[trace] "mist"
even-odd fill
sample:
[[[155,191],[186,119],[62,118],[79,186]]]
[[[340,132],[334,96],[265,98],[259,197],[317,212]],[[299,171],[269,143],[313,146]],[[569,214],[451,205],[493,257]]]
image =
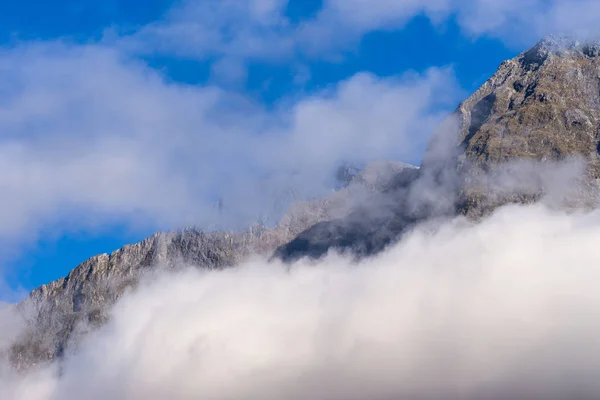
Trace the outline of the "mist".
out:
[[[600,273],[597,246],[600,236],[600,212],[574,213],[555,212],[541,205],[506,206],[478,224],[460,217],[439,225],[426,225],[406,235],[402,241],[378,256],[357,263],[332,252],[320,262],[301,261],[289,267],[257,258],[236,268],[205,272],[190,267],[182,272],[147,277],[135,291],[128,292],[112,309],[109,322],[70,350],[64,361],[22,374],[3,372],[0,396],[11,399],[187,399],[191,398],[222,399],[368,399],[535,399],[594,398],[600,389],[600,346],[596,340],[600,332],[600,293],[596,288]]]

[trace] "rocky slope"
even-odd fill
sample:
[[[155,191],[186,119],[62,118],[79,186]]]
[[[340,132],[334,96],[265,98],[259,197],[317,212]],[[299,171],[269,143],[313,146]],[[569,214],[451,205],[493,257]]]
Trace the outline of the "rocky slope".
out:
[[[77,342],[77,338],[102,323],[106,318],[106,310],[129,288],[134,287],[143,273],[187,266],[195,266],[201,268],[223,268],[237,264],[252,254],[263,254],[268,256],[279,246],[289,241],[309,227],[323,221],[346,216],[355,204],[382,191],[393,177],[403,170],[415,170],[406,164],[390,162],[377,162],[369,165],[346,183],[346,187],[323,198],[305,202],[295,202],[276,227],[269,229],[257,226],[246,232],[227,233],[219,232],[208,234],[194,230],[175,233],[158,233],[139,243],[125,246],[109,255],[103,254],[91,258],[75,268],[66,277],[42,286],[32,292],[28,300],[20,305],[30,321],[27,333],[22,340],[12,348],[10,356],[12,363],[20,368],[26,367],[61,356],[69,346]]]

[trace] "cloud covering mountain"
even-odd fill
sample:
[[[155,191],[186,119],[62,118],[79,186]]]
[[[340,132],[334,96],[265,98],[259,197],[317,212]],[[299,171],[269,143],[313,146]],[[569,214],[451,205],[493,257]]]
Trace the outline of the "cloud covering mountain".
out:
[[[62,364],[34,370],[25,375],[3,375],[2,398],[37,399],[112,398],[116,399],[205,398],[211,399],[284,398],[362,399],[415,398],[473,399],[488,398],[590,399],[598,392],[598,347],[595,339],[600,332],[597,320],[600,304],[596,283],[599,276],[596,247],[600,236],[598,212],[568,215],[539,206],[510,206],[478,224],[459,218],[432,229],[418,229],[397,245],[373,259],[357,264],[344,257],[331,255],[317,264],[299,263],[288,269],[277,263],[256,259],[237,268],[218,271],[189,270],[147,278],[136,291],[125,295],[112,310],[109,323],[88,336]]]

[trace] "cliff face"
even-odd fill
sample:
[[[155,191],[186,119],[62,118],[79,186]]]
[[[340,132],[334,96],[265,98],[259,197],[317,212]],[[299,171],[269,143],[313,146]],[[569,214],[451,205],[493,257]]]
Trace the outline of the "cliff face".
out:
[[[252,254],[271,255],[277,247],[291,240],[303,231],[317,223],[335,218],[343,218],[352,210],[355,204],[383,190],[391,179],[404,169],[414,170],[414,168],[401,163],[382,162],[369,165],[360,173],[353,177],[346,187],[323,198],[294,204],[275,228],[255,227],[246,232],[227,233],[221,232],[209,234],[193,230],[176,233],[158,233],[139,243],[125,246],[109,255],[103,254],[91,258],[75,268],[65,277],[34,290],[26,301],[19,305],[29,320],[28,330],[22,341],[14,345],[9,356],[13,364],[20,369],[59,357],[78,341],[78,337],[107,320],[106,311],[126,290],[135,287],[142,274],[188,266],[211,269],[229,267],[241,262]]]

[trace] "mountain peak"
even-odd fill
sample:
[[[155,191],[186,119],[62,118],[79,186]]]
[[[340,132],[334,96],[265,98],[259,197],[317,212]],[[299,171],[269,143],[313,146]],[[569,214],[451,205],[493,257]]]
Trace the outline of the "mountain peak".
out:
[[[555,51],[563,49],[573,49],[579,47],[581,44],[580,40],[576,37],[572,35],[563,34],[557,34],[559,35],[552,34],[548,35],[543,38],[538,43],[535,47],[539,46],[541,48],[551,51]]]
[[[457,168],[470,176],[484,176],[508,163],[519,160],[530,162],[560,162],[576,158],[584,161],[587,182],[593,184],[600,176],[600,42],[584,41],[565,35],[546,37],[530,49],[501,64],[496,73],[468,98],[460,104],[455,114],[459,122],[458,135],[451,139],[455,141]],[[463,189],[463,196],[468,199],[470,214],[477,208],[474,204],[484,204],[494,209],[493,203],[483,199],[475,200],[467,184]],[[445,131],[439,139],[447,142],[449,134]]]
[[[559,35],[549,35],[545,37],[530,49],[524,52],[518,57],[525,68],[538,67],[544,63],[550,57],[555,57],[576,59],[593,58],[600,56],[600,40],[582,39],[571,35],[561,34]]]

